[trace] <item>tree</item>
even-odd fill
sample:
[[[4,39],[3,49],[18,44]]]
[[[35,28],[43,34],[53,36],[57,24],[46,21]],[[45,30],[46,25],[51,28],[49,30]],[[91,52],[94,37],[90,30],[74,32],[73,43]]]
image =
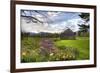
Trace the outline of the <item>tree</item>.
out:
[[[89,26],[90,28],[89,24],[87,25],[86,25],[89,21],[90,20],[89,17],[90,16],[89,13],[81,13],[79,16],[85,21],[84,24],[78,24],[80,31],[79,29],[79,34],[83,33],[83,37],[85,34],[85,37],[87,33],[89,30]]]
[[[89,17],[90,16],[89,13],[83,13],[79,14],[80,17],[86,21],[84,22],[88,22],[90,20]]]
[[[46,23],[49,24],[49,22],[53,22],[52,18],[51,20],[50,17],[48,15],[40,11],[36,10],[21,10],[21,16],[24,17],[25,17],[29,19],[28,23],[32,21],[33,23],[37,23],[38,22],[42,24]],[[42,20],[38,17],[34,16],[37,14],[41,16],[43,20]],[[56,11],[56,13],[57,13],[57,12]],[[49,21],[48,22],[48,20],[49,20]],[[49,25],[48,24],[48,26],[49,26]]]
[[[79,25],[79,24],[77,25],[81,28],[79,28],[81,32],[88,32],[89,26],[90,25],[84,25],[86,24]]]

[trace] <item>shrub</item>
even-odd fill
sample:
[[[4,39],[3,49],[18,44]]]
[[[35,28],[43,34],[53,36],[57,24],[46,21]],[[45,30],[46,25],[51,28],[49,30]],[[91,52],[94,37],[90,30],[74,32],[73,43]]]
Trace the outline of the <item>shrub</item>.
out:
[[[55,42],[60,40],[60,38],[53,38],[51,39]]]

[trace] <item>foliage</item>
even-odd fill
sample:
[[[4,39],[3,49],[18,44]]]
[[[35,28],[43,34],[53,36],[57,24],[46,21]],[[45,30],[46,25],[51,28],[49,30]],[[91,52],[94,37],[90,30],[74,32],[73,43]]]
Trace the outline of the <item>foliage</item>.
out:
[[[81,13],[79,16],[87,22],[90,20],[89,17],[90,16],[89,13]]]
[[[78,15],[84,20],[84,23],[82,24],[78,24],[79,28],[79,33],[78,31],[79,35],[80,36],[84,36],[82,37],[87,36],[89,36],[89,29],[90,27],[89,22],[90,18],[88,17],[90,17],[89,13],[82,13]],[[88,25],[87,26],[87,24],[88,24]]]
[[[81,24],[83,25],[77,25],[81,28],[79,28],[81,32],[87,32],[89,28],[89,25]]]

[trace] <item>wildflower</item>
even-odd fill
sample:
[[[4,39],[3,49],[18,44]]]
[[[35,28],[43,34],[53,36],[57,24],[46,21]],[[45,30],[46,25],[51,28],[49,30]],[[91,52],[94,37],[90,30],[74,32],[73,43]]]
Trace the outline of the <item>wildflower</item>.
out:
[[[56,58],[56,60],[59,60],[59,58]]]
[[[32,50],[33,53],[36,53],[34,52],[36,51]]]
[[[73,57],[74,58],[75,58],[74,54]]]
[[[22,55],[25,56],[26,54],[26,52],[23,52]]]
[[[64,54],[63,58],[65,59],[66,57]]]
[[[50,53],[50,56],[53,56],[54,54],[55,53]]]
[[[70,54],[69,58],[73,57],[71,56]]]

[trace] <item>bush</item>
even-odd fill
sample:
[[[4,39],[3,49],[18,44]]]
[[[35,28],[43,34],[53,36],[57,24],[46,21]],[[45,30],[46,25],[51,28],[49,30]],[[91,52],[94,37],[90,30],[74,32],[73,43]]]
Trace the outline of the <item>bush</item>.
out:
[[[60,40],[60,38],[53,38],[51,39],[55,42]]]

